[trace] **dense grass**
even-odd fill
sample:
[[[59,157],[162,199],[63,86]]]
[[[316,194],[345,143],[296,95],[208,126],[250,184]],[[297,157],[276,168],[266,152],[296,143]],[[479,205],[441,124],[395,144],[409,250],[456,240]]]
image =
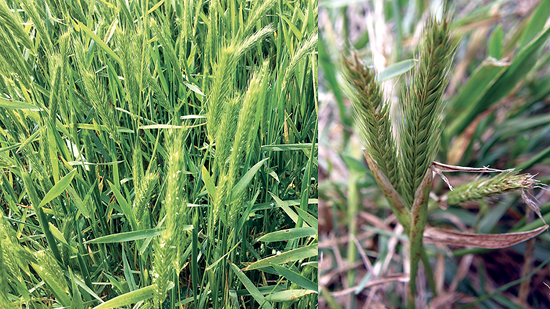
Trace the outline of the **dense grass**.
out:
[[[449,30],[459,44],[451,68],[442,108],[435,120],[443,123],[433,133],[441,134],[441,141],[432,140],[435,135],[422,133],[405,136],[414,124],[410,120],[418,110],[410,99],[422,93],[417,71],[426,68],[422,29],[430,15],[441,15],[442,3],[438,1],[404,1],[356,3],[352,1],[328,2],[321,2],[320,23],[321,38],[319,46],[322,74],[320,86],[320,175],[321,179],[320,230],[322,259],[320,275],[321,308],[389,307],[400,308],[406,304],[408,286],[416,285],[416,307],[446,308],[450,305],[481,308],[547,308],[549,304],[546,267],[550,260],[548,233],[507,249],[463,248],[466,243],[433,237],[435,231],[469,232],[460,239],[477,240],[469,246],[489,248],[491,239],[483,234],[498,234],[529,231],[544,225],[544,221],[536,217],[539,205],[541,214],[548,223],[550,199],[546,190],[532,190],[548,185],[548,124],[549,28],[545,27],[550,13],[548,0],[524,7],[515,2],[493,2],[483,5],[466,1],[452,2]],[[456,190],[451,192],[438,175],[435,179],[426,209],[422,210],[428,229],[423,240],[427,258],[422,261],[417,282],[409,282],[416,272],[410,262],[419,257],[409,247],[418,246],[418,241],[409,240],[408,230],[387,191],[380,189],[379,173],[372,168],[371,161],[388,163],[377,167],[387,175],[386,182],[404,194],[404,204],[410,206],[411,191],[404,193],[403,182],[418,181],[418,177],[394,177],[386,150],[378,154],[369,148],[382,149],[362,128],[375,122],[370,119],[354,125],[358,127],[352,134],[352,115],[357,118],[359,91],[349,94],[349,80],[358,81],[342,65],[342,51],[355,51],[360,59],[383,76],[397,76],[414,67],[413,72],[392,80],[382,78],[380,89],[384,90],[384,100],[391,101],[391,112],[376,107],[373,119],[393,122],[394,135],[376,132],[375,137],[391,146],[392,137],[402,143],[396,152],[401,155],[409,151],[416,137],[430,146],[413,155],[401,158],[399,163],[425,164],[423,155],[437,152],[436,161],[470,167],[516,168],[515,172],[487,175],[473,169],[478,175],[463,173],[445,173]],[[409,164],[401,173],[425,173],[426,167],[416,170]],[[367,169],[361,149],[364,145],[371,154]],[[428,67],[444,68],[445,61],[429,61]],[[508,247],[517,242],[500,242],[499,248]],[[419,122],[428,129],[431,119]],[[437,79],[432,78],[434,86],[443,84]],[[353,110],[344,93],[354,102]]]
[[[0,165],[2,169],[0,227],[0,308],[119,308],[291,308],[317,307],[317,1],[217,1],[66,1],[0,0]]]

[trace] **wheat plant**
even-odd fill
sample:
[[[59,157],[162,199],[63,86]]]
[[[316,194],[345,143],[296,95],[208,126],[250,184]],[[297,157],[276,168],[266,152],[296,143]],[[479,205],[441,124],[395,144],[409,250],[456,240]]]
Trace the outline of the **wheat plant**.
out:
[[[0,290],[0,308],[315,308],[317,304],[317,11],[317,1],[202,1],[71,1],[0,0]]]

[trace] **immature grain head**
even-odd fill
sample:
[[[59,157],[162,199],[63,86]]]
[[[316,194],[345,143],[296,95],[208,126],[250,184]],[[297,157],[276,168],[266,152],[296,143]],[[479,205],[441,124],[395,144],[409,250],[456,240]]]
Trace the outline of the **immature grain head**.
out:
[[[187,206],[187,181],[185,155],[184,157],[185,146],[183,142],[183,132],[172,132],[168,138],[171,146],[169,151],[168,166],[166,184],[166,193],[164,202],[165,216],[164,223],[165,229],[159,237],[157,237],[155,245],[155,254],[153,264],[153,282],[156,288],[155,299],[158,303],[162,303],[167,295],[167,290],[174,277],[181,269],[181,265],[179,265],[180,257],[189,244],[190,240],[188,236],[187,231],[183,230],[182,226],[190,223],[190,212]]]
[[[403,186],[402,193],[408,204],[412,205],[414,195],[432,161],[434,160],[437,152],[441,130],[442,97],[448,82],[447,74],[451,68],[453,58],[456,48],[456,44],[450,32],[450,23],[447,18],[439,22],[432,16],[425,25],[424,39],[420,49],[420,58],[413,75],[412,84],[405,96],[403,107],[403,122],[400,137],[400,146],[402,166]]]
[[[375,73],[373,69],[366,66],[358,57],[355,52],[350,58],[343,57],[343,75],[346,82],[344,89],[347,95],[352,102],[354,111],[353,115],[356,131],[365,147],[382,172],[386,175],[395,189],[399,191],[399,175],[396,146],[393,137],[390,116],[390,102],[383,99],[383,94],[379,84],[375,78]]]
[[[447,193],[447,203],[450,205],[458,205],[464,202],[488,198],[508,192],[519,190],[526,190],[534,188],[539,183],[535,180],[533,175],[527,174],[517,174],[519,173],[514,171],[512,172],[506,172],[490,178],[485,177],[477,180],[454,188],[454,190]]]

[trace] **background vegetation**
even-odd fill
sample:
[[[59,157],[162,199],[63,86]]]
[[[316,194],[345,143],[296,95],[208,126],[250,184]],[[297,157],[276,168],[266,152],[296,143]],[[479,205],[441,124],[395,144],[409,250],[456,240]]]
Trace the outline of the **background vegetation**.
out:
[[[317,306],[317,50],[317,1],[239,1],[198,0],[182,1],[68,1],[0,0],[0,177],[0,308],[311,308]]]
[[[362,146],[352,132],[351,105],[344,96],[339,73],[339,63],[342,50],[355,49],[363,59],[379,72],[390,66],[394,71],[410,67],[411,61],[400,62],[418,57],[417,47],[428,12],[436,13],[442,9],[443,3],[439,1],[344,1],[330,2],[321,2],[319,21],[321,36],[319,45],[320,59],[320,188],[321,196],[319,229],[321,237],[320,304],[322,308],[356,308],[401,307],[405,304],[408,266],[408,241],[364,161],[361,151]],[[444,128],[437,160],[444,163],[474,167],[515,168],[537,176],[543,187],[549,183],[548,157],[550,153],[548,105],[548,35],[549,1],[492,1],[476,2],[456,1],[451,3],[452,17],[451,30],[461,41],[454,60],[450,82],[444,97],[446,101]],[[548,281],[550,254],[548,250],[548,233],[543,233],[536,239],[505,249],[494,250],[466,249],[439,241],[425,246],[434,272],[436,295],[430,291],[426,273],[421,269],[416,306],[435,308],[457,307],[504,308],[550,308]],[[475,233],[504,233],[530,230],[543,225],[524,202],[519,192],[456,205],[447,205],[430,200],[428,226]],[[408,74],[385,82],[382,87],[394,105],[391,112],[396,125],[401,120],[400,106],[404,88],[411,81]],[[530,191],[537,199],[546,220],[549,216],[550,200],[546,190]],[[464,174],[448,174],[451,185],[456,186],[474,180],[476,175]],[[444,196],[449,188],[438,179],[433,186],[434,196]]]

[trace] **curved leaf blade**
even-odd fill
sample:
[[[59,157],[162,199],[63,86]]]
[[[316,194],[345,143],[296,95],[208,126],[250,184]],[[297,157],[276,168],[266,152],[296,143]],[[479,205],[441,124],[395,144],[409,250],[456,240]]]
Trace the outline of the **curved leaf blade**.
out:
[[[317,256],[318,252],[318,247],[316,243],[312,245],[308,246],[281,253],[281,254],[269,257],[258,261],[251,264],[242,270],[247,271],[271,266],[271,264],[281,264],[299,260],[315,256]]]
[[[383,71],[379,74],[377,75],[377,79],[379,82],[383,82],[400,76],[405,73],[411,70],[416,64],[417,60],[415,59],[409,59],[399,62],[398,62],[388,67]]]
[[[155,290],[155,285],[151,285],[144,288],[139,289],[119,296],[112,299],[93,308],[96,309],[110,309],[129,305],[145,300],[152,298]]]
[[[248,185],[249,185],[257,171],[258,171],[265,161],[269,159],[270,158],[266,158],[257,163],[241,178],[237,184],[233,187],[231,197],[231,201],[235,201],[244,191]]]
[[[70,172],[64,177],[55,185],[50,190],[43,199],[39,205],[39,207],[42,207],[58,196],[63,192],[64,192],[71,182],[76,173],[77,169],[74,169]]]
[[[295,228],[282,230],[269,233],[257,239],[257,241],[268,242],[286,241],[298,238],[308,237],[312,237],[317,235],[317,229],[310,227],[304,227],[300,228]]]
[[[307,295],[316,293],[316,291],[311,290],[299,289],[297,290],[290,290],[274,293],[265,297],[266,300],[271,301],[278,302],[282,302],[296,300],[296,299]]]

